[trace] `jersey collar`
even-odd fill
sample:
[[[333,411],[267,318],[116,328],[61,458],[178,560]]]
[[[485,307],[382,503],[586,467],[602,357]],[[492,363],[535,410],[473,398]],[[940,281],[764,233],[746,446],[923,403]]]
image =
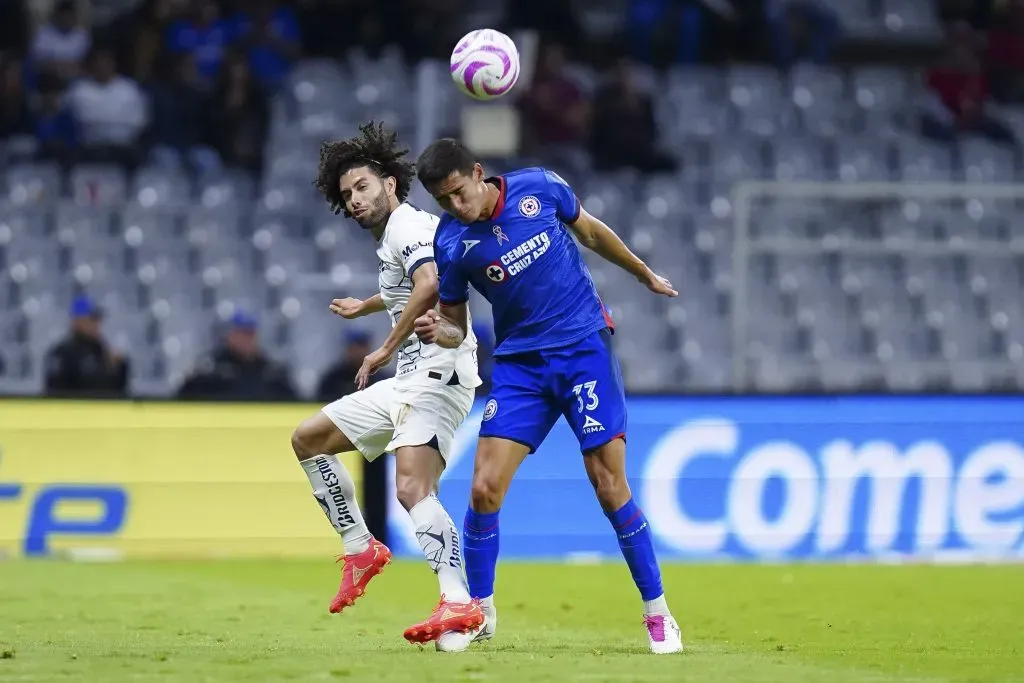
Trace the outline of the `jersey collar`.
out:
[[[502,176],[496,176],[485,179],[485,182],[498,185],[499,195],[489,220],[494,221],[500,216],[505,206],[507,187],[506,179]]]

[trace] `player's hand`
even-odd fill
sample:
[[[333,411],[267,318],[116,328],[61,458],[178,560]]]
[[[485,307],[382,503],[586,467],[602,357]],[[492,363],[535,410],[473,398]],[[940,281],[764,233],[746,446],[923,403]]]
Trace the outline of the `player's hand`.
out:
[[[678,292],[672,286],[671,282],[666,278],[652,272],[646,279],[642,280],[646,287],[654,293],[670,297],[678,297]]]
[[[382,347],[372,352],[365,357],[363,362],[355,377],[356,386],[359,391],[363,389],[369,384],[369,377],[391,361],[393,353]]]
[[[346,319],[352,319],[360,317],[362,314],[363,301],[352,297],[340,299],[334,299],[329,307],[332,312]]]
[[[421,342],[431,344],[436,343],[439,324],[440,314],[434,310],[429,310],[423,315],[416,319],[414,330]]]

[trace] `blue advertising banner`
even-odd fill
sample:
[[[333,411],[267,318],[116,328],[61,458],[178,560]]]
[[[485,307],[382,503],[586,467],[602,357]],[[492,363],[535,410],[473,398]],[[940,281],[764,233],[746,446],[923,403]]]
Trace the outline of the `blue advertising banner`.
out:
[[[628,474],[634,495],[646,513],[663,560],[880,560],[899,558],[926,561],[983,560],[1024,560],[1024,397],[846,397],[766,398],[634,398],[629,401]],[[587,481],[577,442],[564,422],[560,422],[537,453],[527,459],[513,484],[500,515],[502,558],[563,558],[577,554],[619,555],[615,539]],[[467,505],[482,405],[477,406],[458,434],[439,497],[460,526]],[[410,556],[420,556],[406,512],[392,499],[388,518],[393,551]]]

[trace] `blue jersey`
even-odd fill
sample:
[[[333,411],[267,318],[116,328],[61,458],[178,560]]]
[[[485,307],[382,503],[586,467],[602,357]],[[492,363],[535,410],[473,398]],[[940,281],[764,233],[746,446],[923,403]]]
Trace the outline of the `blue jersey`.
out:
[[[578,220],[581,209],[580,202],[566,182],[552,172],[539,168],[528,168],[495,178],[500,194],[491,218],[467,225],[446,213],[442,218],[435,237],[440,299],[443,304],[453,305],[468,301],[470,285],[492,304],[497,356],[569,346],[611,325],[576,243],[565,226]]]

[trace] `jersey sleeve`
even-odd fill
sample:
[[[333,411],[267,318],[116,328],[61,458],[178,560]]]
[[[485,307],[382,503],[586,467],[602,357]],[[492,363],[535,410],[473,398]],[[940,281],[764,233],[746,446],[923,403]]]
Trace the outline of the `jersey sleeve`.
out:
[[[572,224],[578,220],[581,210],[581,203],[568,183],[557,174],[549,170],[544,170],[544,177],[545,183],[554,202],[557,216],[563,223]]]
[[[434,262],[434,244],[436,224],[431,215],[424,212],[418,212],[396,228],[391,234],[388,240],[390,249],[402,262],[406,275],[411,279],[415,270],[426,263]]]
[[[436,254],[436,260],[438,271],[438,281],[439,299],[442,304],[452,306],[467,302],[469,298],[469,283],[454,255],[444,244],[440,242]]]

